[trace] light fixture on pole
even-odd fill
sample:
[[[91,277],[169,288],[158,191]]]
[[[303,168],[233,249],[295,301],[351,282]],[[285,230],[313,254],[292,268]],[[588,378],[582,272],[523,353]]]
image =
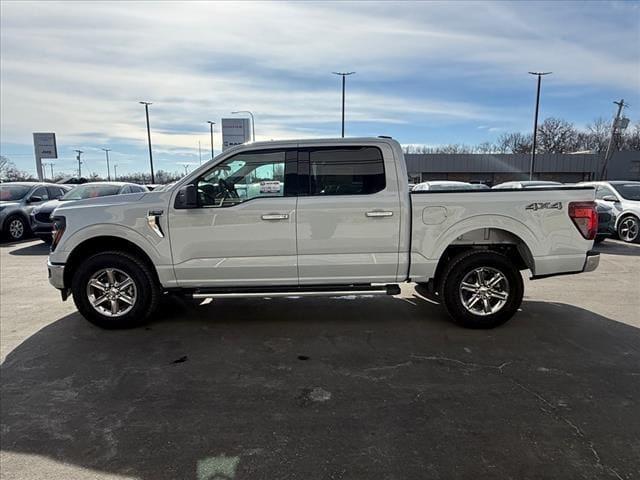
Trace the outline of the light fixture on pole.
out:
[[[109,156],[109,151],[111,151],[111,149],[104,148],[100,148],[105,152],[106,156],[107,171],[108,175],[107,180],[110,181],[111,181],[110,175]]]
[[[331,72],[334,74],[342,77],[342,124],[341,135],[344,139],[345,129],[345,93],[346,77],[354,74],[357,72]]]
[[[537,133],[538,116],[539,108],[539,104],[541,84],[541,80],[542,76],[548,75],[553,72],[528,72],[529,74],[538,76],[537,82],[537,86],[536,103],[534,119],[533,140],[532,148],[530,165],[529,180],[533,180],[535,164]]]
[[[149,114],[148,107],[153,103],[144,101],[140,101],[139,103],[145,106],[146,120],[147,131],[148,137],[148,145],[150,162],[151,176],[151,183],[154,184],[155,182],[153,163],[152,150],[150,132]]]
[[[210,136],[211,156],[212,160],[214,157],[214,144],[213,139],[214,129],[214,125],[217,123],[212,121],[207,121],[207,122],[210,126]]]
[[[255,121],[254,116],[252,112],[247,110],[242,110],[244,111],[234,111],[230,113],[234,114],[238,114],[245,113],[249,114],[251,118],[252,130],[252,141],[255,142]]]

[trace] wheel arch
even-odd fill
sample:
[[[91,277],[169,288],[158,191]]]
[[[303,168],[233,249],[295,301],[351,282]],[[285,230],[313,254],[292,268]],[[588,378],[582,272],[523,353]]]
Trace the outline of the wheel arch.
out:
[[[21,209],[16,209],[6,214],[3,220],[2,226],[1,230],[4,232],[7,227],[7,223],[10,218],[17,216],[21,218],[25,222],[25,226],[27,231],[31,231],[30,221],[28,214]]]
[[[64,275],[64,285],[71,285],[71,281],[76,270],[83,260],[96,253],[110,251],[123,251],[133,254],[148,266],[153,274],[155,282],[160,285],[159,275],[153,261],[144,249],[133,242],[122,237],[105,235],[101,235],[87,239],[78,244],[70,253],[65,264]]]
[[[451,261],[461,254],[470,250],[487,251],[493,251],[503,254],[512,261],[518,270],[535,269],[535,261],[531,250],[527,243],[518,235],[506,229],[491,227],[472,229],[457,237],[442,250],[433,276],[434,290],[439,291],[443,273]]]

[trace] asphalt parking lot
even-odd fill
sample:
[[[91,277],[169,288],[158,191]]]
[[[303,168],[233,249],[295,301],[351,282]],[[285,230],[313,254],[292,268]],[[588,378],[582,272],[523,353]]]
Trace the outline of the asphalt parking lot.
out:
[[[3,479],[366,479],[539,478],[640,479],[640,246],[605,241],[599,270],[592,273],[528,282],[522,309],[512,321],[493,331],[469,331],[453,325],[437,305],[407,287],[399,297],[308,299],[225,299],[198,306],[167,299],[159,317],[145,328],[126,331],[101,331],[81,318],[70,301],[63,303],[46,279],[46,247],[37,241],[0,246],[1,390],[1,470]]]

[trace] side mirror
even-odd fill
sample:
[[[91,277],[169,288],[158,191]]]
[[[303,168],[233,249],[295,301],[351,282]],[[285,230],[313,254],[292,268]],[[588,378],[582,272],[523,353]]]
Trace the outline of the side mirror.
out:
[[[607,195],[602,198],[603,201],[616,203],[619,200],[613,195]]]
[[[37,203],[42,201],[42,197],[38,196],[32,196],[28,199],[28,203]]]
[[[179,209],[184,209],[197,208],[198,204],[197,199],[197,193],[196,186],[192,184],[188,184],[180,188],[176,197],[174,208]]]

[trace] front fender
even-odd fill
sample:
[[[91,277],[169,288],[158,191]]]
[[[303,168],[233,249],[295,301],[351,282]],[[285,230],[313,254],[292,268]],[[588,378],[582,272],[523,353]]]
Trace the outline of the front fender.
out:
[[[94,224],[82,228],[71,233],[68,237],[64,238],[61,244],[50,256],[51,261],[55,263],[64,263],[73,250],[85,241],[99,237],[117,237],[122,238],[134,244],[142,250],[147,255],[154,265],[171,265],[171,260],[170,253],[167,248],[161,248],[161,242],[156,241],[151,237],[152,233],[147,234],[146,236],[131,228],[126,226],[115,224]]]

